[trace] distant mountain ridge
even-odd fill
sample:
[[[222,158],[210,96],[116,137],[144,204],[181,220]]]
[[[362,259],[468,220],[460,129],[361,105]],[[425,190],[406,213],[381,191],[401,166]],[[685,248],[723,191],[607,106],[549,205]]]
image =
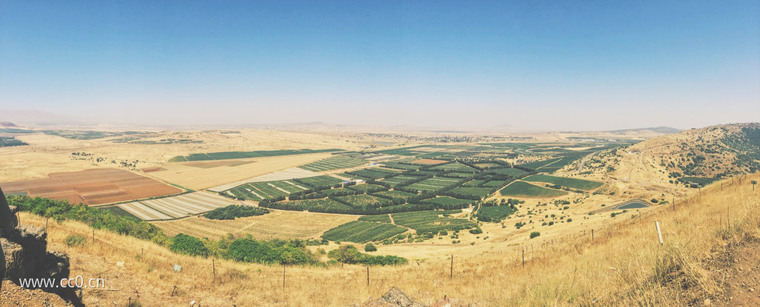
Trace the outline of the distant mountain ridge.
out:
[[[640,132],[647,131],[656,133],[661,134],[673,134],[681,132],[683,130],[675,128],[663,126],[658,127],[638,128],[629,129],[625,129],[606,131],[611,133],[622,134],[634,132]]]

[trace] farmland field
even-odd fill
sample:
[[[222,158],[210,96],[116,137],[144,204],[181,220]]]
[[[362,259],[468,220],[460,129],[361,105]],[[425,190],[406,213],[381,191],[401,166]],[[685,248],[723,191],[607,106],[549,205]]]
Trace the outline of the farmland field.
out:
[[[318,238],[324,231],[357,219],[360,216],[352,215],[343,215],[294,211],[270,210],[270,214],[240,218],[233,220],[212,220],[199,216],[195,216],[177,220],[150,222],[160,228],[168,235],[173,236],[179,233],[183,233],[201,238],[219,239],[228,234],[232,234],[236,237],[243,237],[248,234],[252,235],[255,239],[299,239]]]
[[[433,178],[429,178],[419,182],[409,185],[408,188],[415,189],[421,191],[436,191],[456,183],[460,180],[454,178],[438,177]]]
[[[407,200],[412,197],[417,196],[417,194],[409,193],[410,192],[398,191],[395,190],[391,191],[383,191],[372,193],[372,195],[376,195],[382,197],[393,199],[397,199],[406,201]]]
[[[322,149],[320,150],[304,149],[299,150],[280,150],[258,151],[249,151],[245,152],[241,151],[227,152],[196,153],[185,156],[179,156],[169,159],[169,162],[202,161],[211,160],[239,159],[277,156],[307,154],[341,151],[340,149]]]
[[[459,195],[466,196],[470,197],[474,199],[478,199],[487,196],[494,189],[489,187],[458,187],[451,190],[451,192]]]
[[[514,168],[497,168],[495,169],[489,169],[488,172],[491,173],[502,174],[507,175],[513,177],[519,177],[527,173],[527,172],[524,171],[520,169]]]
[[[407,228],[402,227],[386,223],[380,223],[360,220],[347,223],[329,230],[324,233],[322,237],[331,241],[347,241],[359,243],[364,243],[374,241],[381,241],[407,231]]]
[[[418,234],[436,234],[443,230],[452,231],[473,228],[477,227],[477,224],[469,220],[445,217],[445,215],[458,213],[462,211],[459,210],[454,210],[450,211],[423,211],[413,212],[395,213],[391,215],[396,225],[399,225],[411,228],[416,230]]]
[[[501,206],[481,206],[478,210],[476,215],[479,221],[490,222],[498,222],[502,220],[511,214],[518,211],[508,205],[503,205]]]
[[[278,181],[319,176],[318,174],[311,171],[298,168],[291,168],[279,171],[278,171],[247,179],[218,186],[209,188],[210,191],[221,192],[242,185],[249,183]]]
[[[378,222],[391,224],[391,220],[389,215],[387,214],[381,214],[377,215],[368,215],[362,216],[357,220],[361,221]]]
[[[394,177],[383,179],[382,182],[388,183],[393,187],[394,187],[400,184],[404,184],[411,181],[418,179],[420,178],[418,177],[406,175],[400,175]]]
[[[351,207],[358,207],[358,208],[371,206],[390,202],[387,199],[374,197],[374,196],[363,194],[355,195],[336,197],[335,199],[346,203],[351,204]]]
[[[384,186],[373,184],[361,184],[357,185],[349,186],[346,188],[353,190],[365,193],[368,193],[382,191],[386,189]]]
[[[470,204],[474,202],[471,200],[467,200],[459,199],[447,196],[443,196],[430,199],[426,199],[421,202],[426,203],[435,204],[437,208],[442,208],[446,209],[453,208],[461,208]]]
[[[0,187],[9,194],[24,192],[31,197],[42,197],[57,200],[66,200],[72,203],[83,203],[89,205],[96,205],[176,194],[182,192],[182,190],[149,178],[138,175],[128,171],[117,169],[93,169],[78,172],[50,173],[49,178],[15,182],[0,183]]]
[[[187,194],[163,198],[146,200],[127,203],[116,205],[120,208],[140,219],[149,221],[154,220],[163,220],[180,218],[207,212],[218,208],[227,206],[235,203],[235,202],[217,195],[205,192],[196,192]]]
[[[392,174],[397,174],[398,172],[394,170],[377,168],[371,168],[369,169],[364,169],[345,173],[344,176],[349,177],[358,177],[362,179],[369,180],[373,180],[385,177]]]
[[[360,158],[345,156],[336,156],[301,166],[300,167],[304,169],[316,172],[336,169],[349,168],[355,167],[363,165],[367,163],[366,161]]]
[[[457,162],[454,162],[450,163],[436,166],[431,169],[434,169],[439,170],[460,171],[476,171],[473,168],[461,163]]]
[[[603,185],[601,182],[592,181],[572,178],[551,176],[539,174],[537,175],[530,176],[522,180],[534,182],[543,182],[550,183],[566,187],[585,190],[591,190],[599,187]]]
[[[343,180],[330,176],[316,176],[314,177],[309,177],[293,179],[292,182],[298,183],[315,188],[324,187],[331,187],[341,183]]]
[[[515,181],[510,184],[504,188],[500,190],[501,195],[506,196],[533,197],[546,197],[548,198],[562,196],[568,193],[564,191],[550,189],[534,185],[521,181]]]

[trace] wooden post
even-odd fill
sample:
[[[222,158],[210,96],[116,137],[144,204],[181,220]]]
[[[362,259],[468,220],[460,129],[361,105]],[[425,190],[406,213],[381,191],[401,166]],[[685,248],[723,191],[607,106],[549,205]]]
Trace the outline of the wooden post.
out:
[[[48,225],[49,217],[46,217],[46,225],[45,229],[47,230],[48,229]]]
[[[522,251],[522,266],[524,269],[525,265],[525,248],[523,248]]]
[[[727,227],[730,231],[731,224],[730,226],[730,207],[727,207]]]
[[[591,231],[592,241],[594,241],[594,230],[592,229]]]
[[[367,277],[367,286],[371,285],[370,284],[369,266],[366,267]]]
[[[663,241],[659,224],[657,220],[655,220],[655,224],[658,235],[658,237],[660,245],[663,245]]]
[[[94,228],[92,231],[92,237],[93,243],[95,239],[93,238],[95,238],[94,233]]]
[[[141,248],[141,257],[144,256],[144,248],[145,247]]]
[[[175,295],[176,289],[177,288],[176,285],[173,287],[172,293],[171,291],[171,296],[173,297]]]
[[[454,259],[453,255],[451,255],[450,272],[450,279],[453,279],[453,265]]]
[[[283,277],[282,275],[283,283],[283,290],[285,290],[285,265],[283,265]]]
[[[213,279],[214,284],[215,282],[216,277],[215,268],[215,260],[216,259],[212,258],[212,265]]]

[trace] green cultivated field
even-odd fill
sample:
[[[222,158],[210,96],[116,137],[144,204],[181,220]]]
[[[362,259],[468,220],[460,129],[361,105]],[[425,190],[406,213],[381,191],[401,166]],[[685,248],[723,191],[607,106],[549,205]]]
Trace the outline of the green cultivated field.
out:
[[[379,197],[383,197],[395,200],[401,200],[405,201],[412,197],[417,196],[417,194],[409,193],[410,192],[398,191],[395,190],[391,191],[382,191],[373,193],[371,194]]]
[[[344,156],[335,156],[337,157],[332,157],[301,166],[300,168],[316,172],[336,169],[349,168],[360,166],[366,164],[366,161],[360,158]]]
[[[368,215],[360,217],[359,220],[362,221],[376,222],[385,223],[391,224],[391,220],[389,215],[385,214],[380,214],[382,215]]]
[[[325,239],[332,241],[347,241],[359,243],[363,243],[375,241],[381,241],[407,231],[407,228],[402,227],[386,223],[381,223],[359,220],[361,221],[353,221],[328,230],[321,236]],[[389,216],[385,215],[386,219]]]
[[[168,162],[202,161],[209,160],[240,159],[247,158],[264,157],[290,155],[320,153],[341,151],[341,149],[324,149],[320,150],[304,149],[298,150],[283,150],[261,151],[252,151],[244,152],[240,151],[232,152],[197,153],[184,156],[179,156],[171,158]]]
[[[544,197],[548,198],[562,196],[567,194],[567,192],[556,190],[546,188],[534,185],[521,181],[515,181],[504,188],[500,191],[501,195],[506,196],[529,197]]]
[[[550,183],[566,187],[584,190],[591,190],[599,187],[603,185],[603,183],[599,182],[579,179],[563,177],[550,176],[546,175],[539,174],[537,175],[530,176],[522,180],[534,182],[543,182]]]
[[[443,196],[430,199],[426,199],[421,202],[425,203],[434,204],[438,208],[447,209],[462,208],[474,202],[471,200],[467,200],[459,199],[447,196]]]
[[[493,188],[487,187],[458,187],[451,190],[451,193],[453,193],[464,196],[467,196],[473,199],[479,199],[488,195],[489,195]]]
[[[348,172],[344,173],[343,176],[348,177],[358,177],[362,179],[369,180],[374,180],[382,178],[392,174],[397,174],[398,172],[393,170],[376,168],[372,168],[370,169],[364,169],[356,171]]]
[[[513,177],[519,177],[527,173],[527,172],[524,171],[520,169],[514,168],[499,168],[497,169],[490,169],[486,172],[492,173],[501,174],[507,175]]]
[[[450,211],[424,211],[397,213],[391,214],[395,224],[411,228],[416,230],[418,234],[429,234],[434,235],[444,230],[453,231],[474,228],[478,225],[468,220],[445,217],[444,215],[452,214],[461,212],[461,210],[452,210]]]
[[[432,169],[437,170],[458,171],[475,171],[475,169],[464,164],[457,162],[452,162],[454,163],[449,163],[436,166],[431,168]]]
[[[349,186],[348,188],[352,190],[359,191],[365,193],[369,193],[373,192],[382,191],[386,189],[384,186],[372,184],[358,184],[360,185]]]
[[[476,215],[479,221],[488,222],[498,222],[517,211],[508,205],[503,205],[501,206],[493,206],[485,207],[481,206],[478,210]]]
[[[295,183],[298,183],[309,186],[314,188],[325,187],[329,187],[334,186],[343,182],[343,180],[330,176],[317,176],[315,177],[311,177],[295,179],[291,180]]]

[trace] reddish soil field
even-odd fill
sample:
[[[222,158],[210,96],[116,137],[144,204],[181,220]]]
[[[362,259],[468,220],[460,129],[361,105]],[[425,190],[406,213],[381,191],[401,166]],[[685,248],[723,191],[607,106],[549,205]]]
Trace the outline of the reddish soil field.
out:
[[[410,162],[414,164],[429,165],[435,165],[445,163],[449,161],[430,159],[420,159],[418,160],[417,160]]]
[[[179,189],[165,184],[161,182],[126,171],[117,169],[92,169],[78,172],[54,173],[50,174],[49,178],[25,181],[0,183],[0,188],[7,193],[25,192],[32,197],[38,196],[58,200],[66,200],[72,203],[83,203],[89,205],[95,205],[140,199],[175,194],[183,192]]]

